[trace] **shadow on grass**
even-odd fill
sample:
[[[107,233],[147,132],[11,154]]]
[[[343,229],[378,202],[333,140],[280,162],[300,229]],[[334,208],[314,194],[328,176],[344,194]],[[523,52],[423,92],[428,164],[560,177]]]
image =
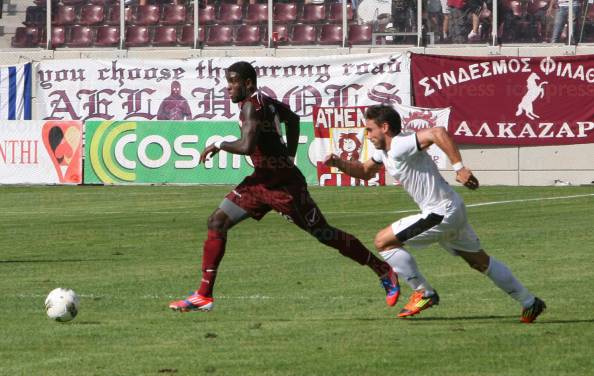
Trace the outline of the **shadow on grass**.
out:
[[[496,320],[513,319],[517,319],[520,317],[516,315],[491,315],[487,316],[471,316],[449,317],[414,317],[402,319],[405,321],[415,322],[416,321],[461,321],[484,320]],[[540,319],[534,322],[534,324],[563,324],[586,323],[594,323],[594,319],[578,319],[556,320],[547,320],[545,317],[544,319]],[[520,323],[518,319],[517,323]]]
[[[73,262],[85,262],[108,261],[113,261],[119,258],[104,258],[102,259],[56,259],[50,260],[44,259],[32,260],[34,259],[28,260],[0,260],[0,264],[21,263],[50,263]]]
[[[483,320],[498,320],[514,318],[518,318],[518,315],[488,315],[486,316],[466,316],[444,317],[411,317],[401,319],[404,321],[408,321],[412,322],[417,321],[460,321]]]

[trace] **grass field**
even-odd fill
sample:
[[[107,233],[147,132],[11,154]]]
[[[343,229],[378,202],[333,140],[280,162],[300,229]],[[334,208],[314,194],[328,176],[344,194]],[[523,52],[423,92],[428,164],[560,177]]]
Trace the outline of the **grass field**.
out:
[[[168,311],[167,303],[196,288],[206,219],[230,187],[89,187],[0,187],[0,375],[498,375],[593,375],[594,371],[594,204],[593,187],[484,187],[475,192],[460,190],[468,205],[507,200],[538,199],[469,207],[469,217],[487,251],[507,264],[527,287],[545,300],[549,308],[534,325],[519,324],[519,305],[493,286],[488,279],[437,247],[413,252],[422,270],[441,295],[441,304],[408,321],[395,317],[410,293],[406,285],[397,308],[385,307],[383,291],[373,273],[318,243],[273,212],[259,223],[248,219],[230,233],[226,255],[219,273],[214,312],[181,314]],[[332,224],[355,234],[370,247],[376,231],[403,215],[389,212],[416,208],[399,188],[311,188],[312,194]],[[80,315],[69,324],[47,320],[43,307],[45,295],[56,286],[73,287],[81,297]],[[582,195],[548,201],[541,198]]]

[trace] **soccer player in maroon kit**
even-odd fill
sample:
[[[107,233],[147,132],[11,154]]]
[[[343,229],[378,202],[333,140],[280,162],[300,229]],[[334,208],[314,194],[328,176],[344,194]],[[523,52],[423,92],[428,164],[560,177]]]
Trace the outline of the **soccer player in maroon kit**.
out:
[[[200,158],[201,163],[221,150],[231,153],[250,156],[254,166],[254,173],[247,177],[225,197],[219,206],[208,219],[208,232],[203,249],[201,285],[197,291],[183,300],[171,302],[168,307],[177,311],[210,311],[213,307],[213,291],[217,270],[224,254],[228,230],[249,216],[259,221],[270,209],[279,212],[327,246],[337,249],[341,254],[363,265],[369,266],[380,278],[381,284],[386,291],[386,301],[389,306],[395,305],[400,291],[397,276],[389,265],[378,258],[355,237],[329,225],[307,190],[305,178],[292,161],[297,152],[300,118],[286,105],[257,91],[257,75],[253,66],[246,62],[236,62],[229,67],[226,74],[228,93],[233,103],[239,103],[241,135],[239,139],[233,142],[219,141],[206,147]],[[280,130],[280,122],[286,125],[287,145],[283,141]]]

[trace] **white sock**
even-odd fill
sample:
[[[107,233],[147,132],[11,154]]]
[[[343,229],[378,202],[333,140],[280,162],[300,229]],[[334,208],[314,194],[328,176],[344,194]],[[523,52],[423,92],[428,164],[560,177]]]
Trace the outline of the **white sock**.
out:
[[[425,289],[425,295],[428,296],[433,294],[434,290],[419,271],[414,257],[403,248],[396,248],[390,250],[378,252],[384,259],[394,270],[399,276],[402,279],[414,290]]]
[[[523,285],[523,284],[516,279],[509,268],[504,264],[494,258],[495,257],[490,256],[489,267],[485,273],[494,283],[497,286],[521,304],[525,308],[530,307],[534,302],[534,297]]]

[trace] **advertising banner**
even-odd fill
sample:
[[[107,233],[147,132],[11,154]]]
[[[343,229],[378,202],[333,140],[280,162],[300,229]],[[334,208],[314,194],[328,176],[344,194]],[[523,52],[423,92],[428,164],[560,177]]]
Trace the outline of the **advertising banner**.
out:
[[[90,121],[85,124],[86,131],[85,158],[85,175],[84,182],[88,184],[140,184],[163,183],[190,184],[237,184],[246,176],[252,173],[253,168],[249,156],[235,155],[222,151],[212,158],[199,166],[200,153],[209,145],[219,140],[232,141],[240,137],[240,129],[236,121],[186,122],[178,121]],[[317,182],[315,166],[310,160],[309,149],[314,134],[311,123],[302,122],[296,163],[310,184]]]
[[[522,57],[456,57],[412,54],[411,64],[414,99],[414,105],[422,107],[452,107],[449,130],[457,143],[507,145],[554,145],[590,143],[594,141],[594,56]]]
[[[345,160],[358,161],[362,163],[371,158],[375,148],[367,137],[365,126],[365,112],[367,107],[361,106],[357,107],[314,107],[314,133],[316,138],[312,145],[315,151],[312,156],[317,168],[318,185],[333,186],[385,185],[385,170],[383,169],[371,179],[366,181],[348,176],[337,169],[326,166],[323,162],[327,155],[334,154]],[[450,109],[430,109],[401,105],[393,105],[401,118],[403,131],[416,132],[420,130],[440,126],[447,129]],[[426,150],[432,157],[437,166],[442,169],[446,167],[446,156],[435,144]]]
[[[415,107],[402,105],[394,105],[401,118],[402,124],[402,129],[405,131],[411,131],[418,132],[419,130],[436,127],[444,127],[447,131],[450,112],[450,108],[440,108],[436,109]],[[431,145],[427,150],[427,151],[439,169],[444,169],[447,165],[447,157],[443,151],[436,145]]]
[[[82,183],[82,146],[83,124],[78,121],[0,121],[0,184],[77,184]]]
[[[75,67],[72,60],[44,60],[37,65],[36,73],[38,113],[41,119],[52,120],[68,119],[81,120],[189,120],[220,121],[237,119],[238,107],[230,101],[226,88],[225,70],[238,58],[205,58],[201,59],[173,60],[124,59],[120,60],[77,60]],[[258,86],[262,92],[287,104],[305,121],[311,121],[313,106],[352,106],[391,103],[410,104],[410,60],[406,54],[365,54],[340,56],[280,58],[269,57],[243,58],[254,65],[258,75]]]
[[[6,66],[0,66],[0,120],[31,120],[32,89],[32,84],[31,63]]]
[[[348,176],[336,168],[326,166],[323,162],[326,155],[335,154],[340,158],[346,160],[363,162],[371,158],[375,148],[366,136],[365,125],[365,107],[314,107],[314,126],[317,174],[319,185],[326,186],[351,186],[368,185],[372,186],[385,184],[385,173],[383,169],[372,178],[367,181]]]

